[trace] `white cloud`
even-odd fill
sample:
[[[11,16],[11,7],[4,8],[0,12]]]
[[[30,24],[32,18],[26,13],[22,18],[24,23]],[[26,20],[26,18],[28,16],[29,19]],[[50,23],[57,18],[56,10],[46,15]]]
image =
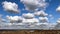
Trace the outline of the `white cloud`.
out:
[[[60,28],[60,18],[58,18],[57,22],[55,23],[57,23],[55,27],[55,29],[59,30]]]
[[[48,23],[43,24],[43,23],[39,26],[41,27],[39,28],[44,30],[45,29],[49,29],[49,27]]]
[[[8,11],[6,12],[15,13],[19,13],[18,7],[19,6],[15,3],[5,1],[2,3],[3,5],[4,10]]]
[[[5,19],[2,18],[3,15],[0,14],[0,22],[5,22]]]
[[[23,22],[24,23],[30,24],[39,23],[39,20],[37,18],[34,18],[30,19],[24,19]]]
[[[57,21],[57,23],[60,23],[60,17]]]
[[[51,29],[55,29],[55,26],[58,24],[54,23],[50,23],[49,25],[48,23],[49,26],[50,31]]]
[[[1,21],[0,26],[8,26],[12,24],[10,23],[8,23],[2,22]]]
[[[56,10],[58,12],[60,12],[60,6],[58,6]]]
[[[47,17],[39,17],[40,22],[45,23],[45,22],[49,22]]]
[[[21,1],[24,5],[26,10],[34,10],[38,8],[45,8],[46,7],[48,3],[45,2],[45,0],[21,0]]]
[[[47,13],[46,13],[42,10],[34,13],[37,17],[38,16],[44,17],[48,15]]]
[[[45,29],[51,29],[49,30],[54,29],[56,29],[54,27],[58,24],[55,23],[37,23],[37,26],[39,26],[39,28],[44,30]]]
[[[20,16],[6,16],[8,20],[10,20],[11,23],[15,23],[13,22],[17,23],[21,23],[22,21],[22,17]]]
[[[26,14],[25,12],[22,16],[27,19],[30,19],[34,18],[34,14],[28,13]]]
[[[54,17],[51,13],[49,16],[52,20]]]

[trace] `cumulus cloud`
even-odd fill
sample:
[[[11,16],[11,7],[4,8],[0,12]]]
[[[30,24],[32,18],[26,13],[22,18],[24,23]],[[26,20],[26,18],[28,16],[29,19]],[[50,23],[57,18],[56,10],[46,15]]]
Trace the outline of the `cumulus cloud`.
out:
[[[43,23],[39,26],[41,27],[39,28],[44,30],[45,29],[49,29],[49,27],[48,23],[43,24]]]
[[[19,13],[18,5],[15,3],[5,1],[3,2],[2,2],[4,10],[8,11],[6,12],[15,13]]]
[[[54,27],[58,24],[54,23],[38,23],[37,26],[41,29],[46,30],[44,29],[48,29],[51,30],[56,28]]]
[[[49,29],[55,29],[55,25],[56,27],[57,23],[49,23],[48,26],[49,24]]]
[[[45,2],[45,0],[20,0],[24,5],[26,10],[34,10],[38,8],[45,8],[46,7],[48,3]]]
[[[40,22],[45,23],[45,22],[49,22],[47,17],[39,17]]]
[[[48,15],[48,14],[43,11],[45,10],[43,10],[33,13],[37,16],[39,16],[44,17]]]
[[[57,21],[57,23],[60,23],[60,17]]]
[[[58,18],[57,23],[55,27],[55,29],[58,29],[59,31],[60,27],[60,18]]]
[[[21,23],[22,21],[22,17],[20,16],[6,16],[9,21],[10,19],[10,23],[15,23],[13,22],[17,23]]]
[[[39,23],[39,20],[37,18],[34,18],[30,19],[24,19],[23,22],[24,23],[30,24]]]
[[[56,10],[58,12],[60,12],[60,6],[58,6]]]
[[[28,13],[26,14],[25,12],[22,16],[27,19],[30,19],[34,18],[34,14]]]

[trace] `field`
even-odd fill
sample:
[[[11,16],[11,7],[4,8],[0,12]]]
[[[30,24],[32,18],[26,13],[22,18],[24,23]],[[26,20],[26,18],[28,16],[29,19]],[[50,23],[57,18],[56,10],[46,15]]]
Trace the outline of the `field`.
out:
[[[24,30],[19,31],[21,30],[10,31],[6,30],[8,31],[0,31],[0,34],[60,34],[60,31],[58,30],[36,30],[33,32],[28,31]]]

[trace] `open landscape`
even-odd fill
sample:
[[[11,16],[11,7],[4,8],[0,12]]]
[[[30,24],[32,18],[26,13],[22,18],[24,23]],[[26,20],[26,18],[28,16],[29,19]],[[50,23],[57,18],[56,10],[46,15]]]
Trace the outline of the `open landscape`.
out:
[[[20,30],[22,31],[17,30],[13,31],[7,31],[9,30],[5,31],[0,31],[0,34],[60,34],[60,31],[58,30],[36,30],[32,32],[25,30]]]
[[[0,0],[0,34],[60,34],[60,0]]]

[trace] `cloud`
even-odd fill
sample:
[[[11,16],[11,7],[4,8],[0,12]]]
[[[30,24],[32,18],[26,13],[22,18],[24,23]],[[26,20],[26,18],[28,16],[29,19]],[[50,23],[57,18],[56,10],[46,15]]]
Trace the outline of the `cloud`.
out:
[[[40,26],[40,29],[49,29],[49,27],[48,23],[43,24],[43,22]]]
[[[0,25],[1,27],[11,25],[11,23],[9,23],[1,22]]]
[[[6,20],[1,17],[4,15],[0,14],[0,22],[6,22],[4,21]]]
[[[57,21],[57,23],[60,23],[60,17]]]
[[[36,26],[38,29],[42,29],[44,30],[47,29],[45,30],[49,29],[50,25],[49,23],[37,23]]]
[[[6,16],[7,19],[10,20],[10,23],[15,23],[13,22],[17,23],[21,23],[22,21],[22,17],[20,16]]]
[[[60,12],[60,6],[58,6],[56,10],[58,12]]]
[[[57,22],[55,23],[57,23],[55,27],[55,29],[58,29],[59,31],[60,27],[60,18],[58,18]]]
[[[39,28],[44,30],[45,29],[51,30],[56,28],[54,27],[58,24],[54,23],[37,23],[37,25]]]
[[[26,14],[25,12],[22,16],[27,19],[30,19],[34,18],[34,14],[28,13]]]
[[[49,25],[48,23],[49,26],[50,31],[51,29],[55,29],[55,26],[58,24],[56,23],[50,23]]]
[[[48,15],[48,14],[43,11],[45,10],[43,10],[33,13],[37,16],[39,16],[44,17]]]
[[[45,0],[20,0],[24,5],[26,10],[34,10],[38,8],[45,8],[46,7],[48,3],[45,2]]]
[[[40,22],[45,23],[45,22],[49,22],[47,17],[39,17]]]
[[[32,24],[36,23],[39,23],[39,20],[37,18],[33,18],[31,19],[25,19],[24,18],[23,23],[31,24],[34,23]]]
[[[51,15],[50,13],[49,17],[53,17],[52,13]]]
[[[54,17],[51,13],[49,16],[52,20]]]
[[[5,1],[3,2],[2,2],[4,10],[8,11],[6,12],[15,13],[19,13],[18,5],[15,3]]]

